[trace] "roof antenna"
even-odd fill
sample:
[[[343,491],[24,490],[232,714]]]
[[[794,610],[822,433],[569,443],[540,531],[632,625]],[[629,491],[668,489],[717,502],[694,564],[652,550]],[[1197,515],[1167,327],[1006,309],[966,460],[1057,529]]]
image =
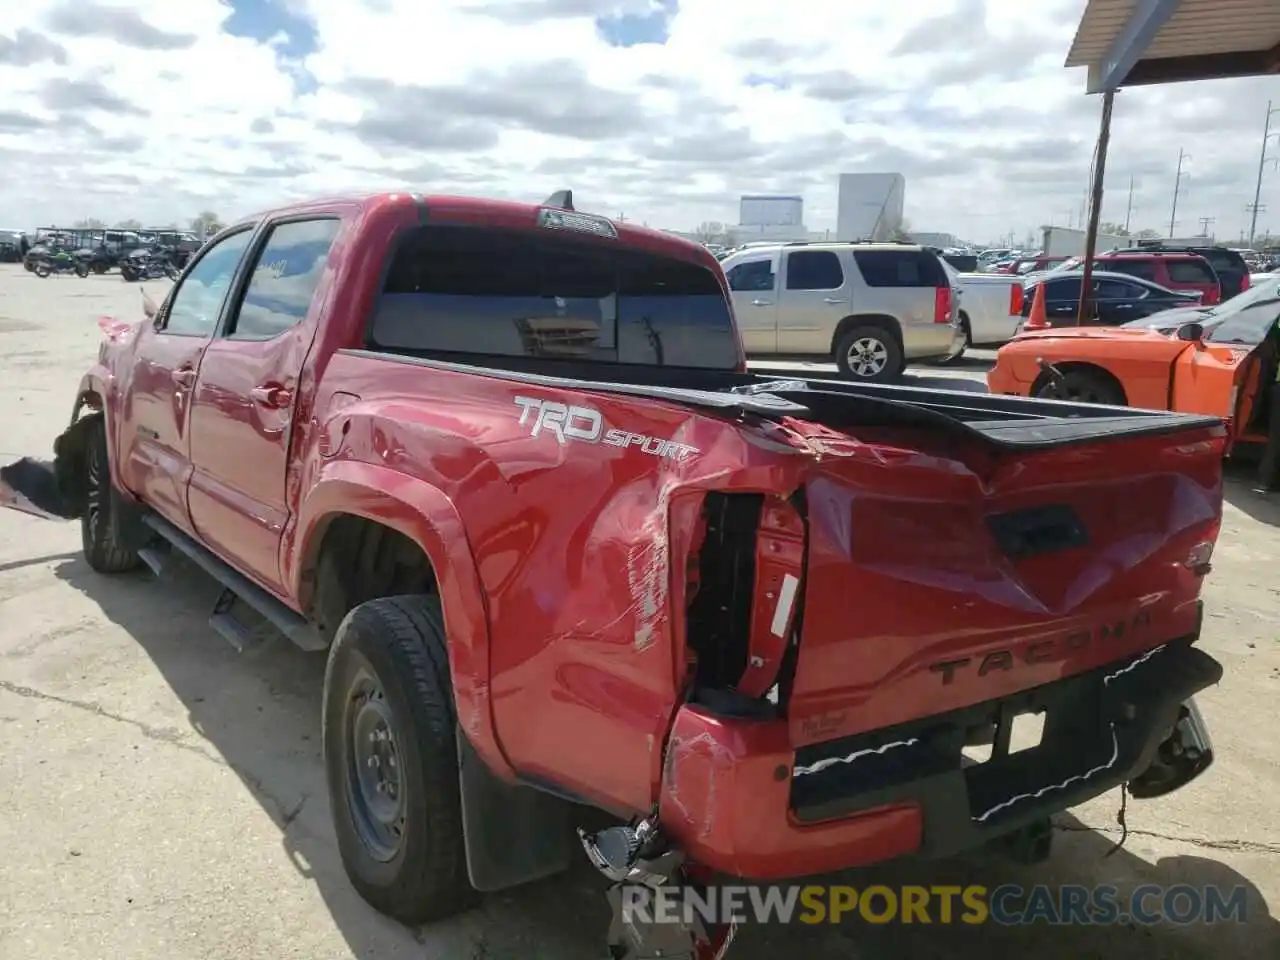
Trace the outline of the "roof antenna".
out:
[[[557,208],[569,211],[575,211],[572,196],[572,191],[567,189],[554,192],[544,203],[544,206]]]

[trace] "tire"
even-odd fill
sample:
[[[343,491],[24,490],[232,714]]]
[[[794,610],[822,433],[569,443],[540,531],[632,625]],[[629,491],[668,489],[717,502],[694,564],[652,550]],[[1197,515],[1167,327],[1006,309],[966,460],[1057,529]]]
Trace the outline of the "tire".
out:
[[[88,432],[85,456],[85,506],[81,518],[82,547],[87,564],[97,572],[107,574],[124,573],[137,568],[140,560],[136,552],[123,544],[119,532],[116,504],[110,477],[108,449],[104,422],[100,419]]]
[[[98,275],[102,275],[107,272],[108,268],[106,263],[100,261],[96,261],[92,263],[91,269],[94,274]]]
[[[138,280],[138,276],[134,269],[121,267],[121,273],[122,281],[127,282],[134,282]]]
[[[462,823],[455,711],[450,683],[441,610],[434,596],[402,596],[370,600],[352,609],[338,627],[326,667],[323,702],[323,749],[330,800],[341,858],[352,885],[371,906],[390,917],[411,926],[450,917],[470,907],[477,897],[468,878]],[[382,770],[397,772],[387,793],[373,781]],[[399,830],[388,829],[387,820],[395,820]],[[374,810],[383,807],[381,822]]]
[[[34,267],[33,271],[37,277],[44,278],[48,278],[52,272],[49,266],[45,264],[39,264]]]
[[[883,382],[897,379],[902,373],[906,366],[901,345],[897,336],[883,325],[874,323],[861,323],[852,327],[841,336],[837,342],[835,352],[835,361],[842,376],[858,382]]]
[[[76,275],[81,278],[87,278],[90,273],[90,267],[86,264],[80,263],[76,265],[75,270]]]
[[[934,361],[934,365],[941,366],[947,366],[954,365],[964,357],[965,353],[972,345],[972,335],[969,317],[966,313],[962,312],[960,314],[961,325],[964,333],[965,339],[963,348],[956,354],[950,357],[944,357]]]
[[[1108,376],[1099,372],[1085,369],[1070,369],[1063,373],[1060,383],[1049,377],[1043,378],[1033,391],[1034,396],[1047,399],[1054,399],[1119,406],[1127,405],[1123,390]]]

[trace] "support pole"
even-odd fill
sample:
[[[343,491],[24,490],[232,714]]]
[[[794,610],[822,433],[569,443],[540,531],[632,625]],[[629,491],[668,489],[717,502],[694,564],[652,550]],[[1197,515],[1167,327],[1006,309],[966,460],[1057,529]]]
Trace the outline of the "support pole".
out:
[[[1093,180],[1090,211],[1085,243],[1085,250],[1077,322],[1077,326],[1084,325],[1090,317],[1090,300],[1093,269],[1104,190],[1105,169],[1110,137],[1110,129],[1115,93],[1115,89],[1108,89],[1103,93],[1102,112]]]

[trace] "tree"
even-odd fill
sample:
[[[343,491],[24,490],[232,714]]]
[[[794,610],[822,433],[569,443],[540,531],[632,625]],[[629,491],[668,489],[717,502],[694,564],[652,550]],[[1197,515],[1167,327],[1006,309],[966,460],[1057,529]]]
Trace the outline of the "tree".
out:
[[[1110,236],[1116,236],[1127,237],[1130,235],[1128,230],[1121,225],[1111,222],[1105,222],[1099,224],[1099,233]]]
[[[1157,239],[1161,237],[1161,234],[1157,231],[1149,228],[1138,231],[1136,235],[1135,235],[1137,239]]]
[[[730,242],[730,232],[724,223],[713,221],[707,221],[700,224],[694,232],[695,238],[700,242],[726,244]]]
[[[73,229],[84,230],[98,230],[105,229],[107,225],[105,222],[95,218],[87,218],[76,222]]]
[[[135,219],[126,219],[119,222],[115,225],[116,229],[128,231],[137,231],[142,229],[142,223]]]
[[[192,220],[190,226],[191,232],[202,238],[212,236],[222,229],[222,222],[216,213],[209,211],[204,211]]]

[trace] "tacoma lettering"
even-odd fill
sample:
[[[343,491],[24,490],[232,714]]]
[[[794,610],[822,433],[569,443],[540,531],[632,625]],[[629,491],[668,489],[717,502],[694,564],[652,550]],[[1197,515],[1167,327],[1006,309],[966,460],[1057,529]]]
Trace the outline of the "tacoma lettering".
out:
[[[1065,654],[1076,652],[1098,643],[1117,641],[1128,635],[1151,627],[1151,613],[1143,609],[1129,619],[1101,624],[1089,629],[1074,631],[1058,639],[1034,641],[1011,648],[991,651],[980,657],[964,657],[934,662],[929,667],[930,671],[941,675],[943,685],[951,685],[959,672],[975,668],[977,677],[984,677],[994,672],[1007,672],[1022,666],[1029,666],[1059,658]]]

